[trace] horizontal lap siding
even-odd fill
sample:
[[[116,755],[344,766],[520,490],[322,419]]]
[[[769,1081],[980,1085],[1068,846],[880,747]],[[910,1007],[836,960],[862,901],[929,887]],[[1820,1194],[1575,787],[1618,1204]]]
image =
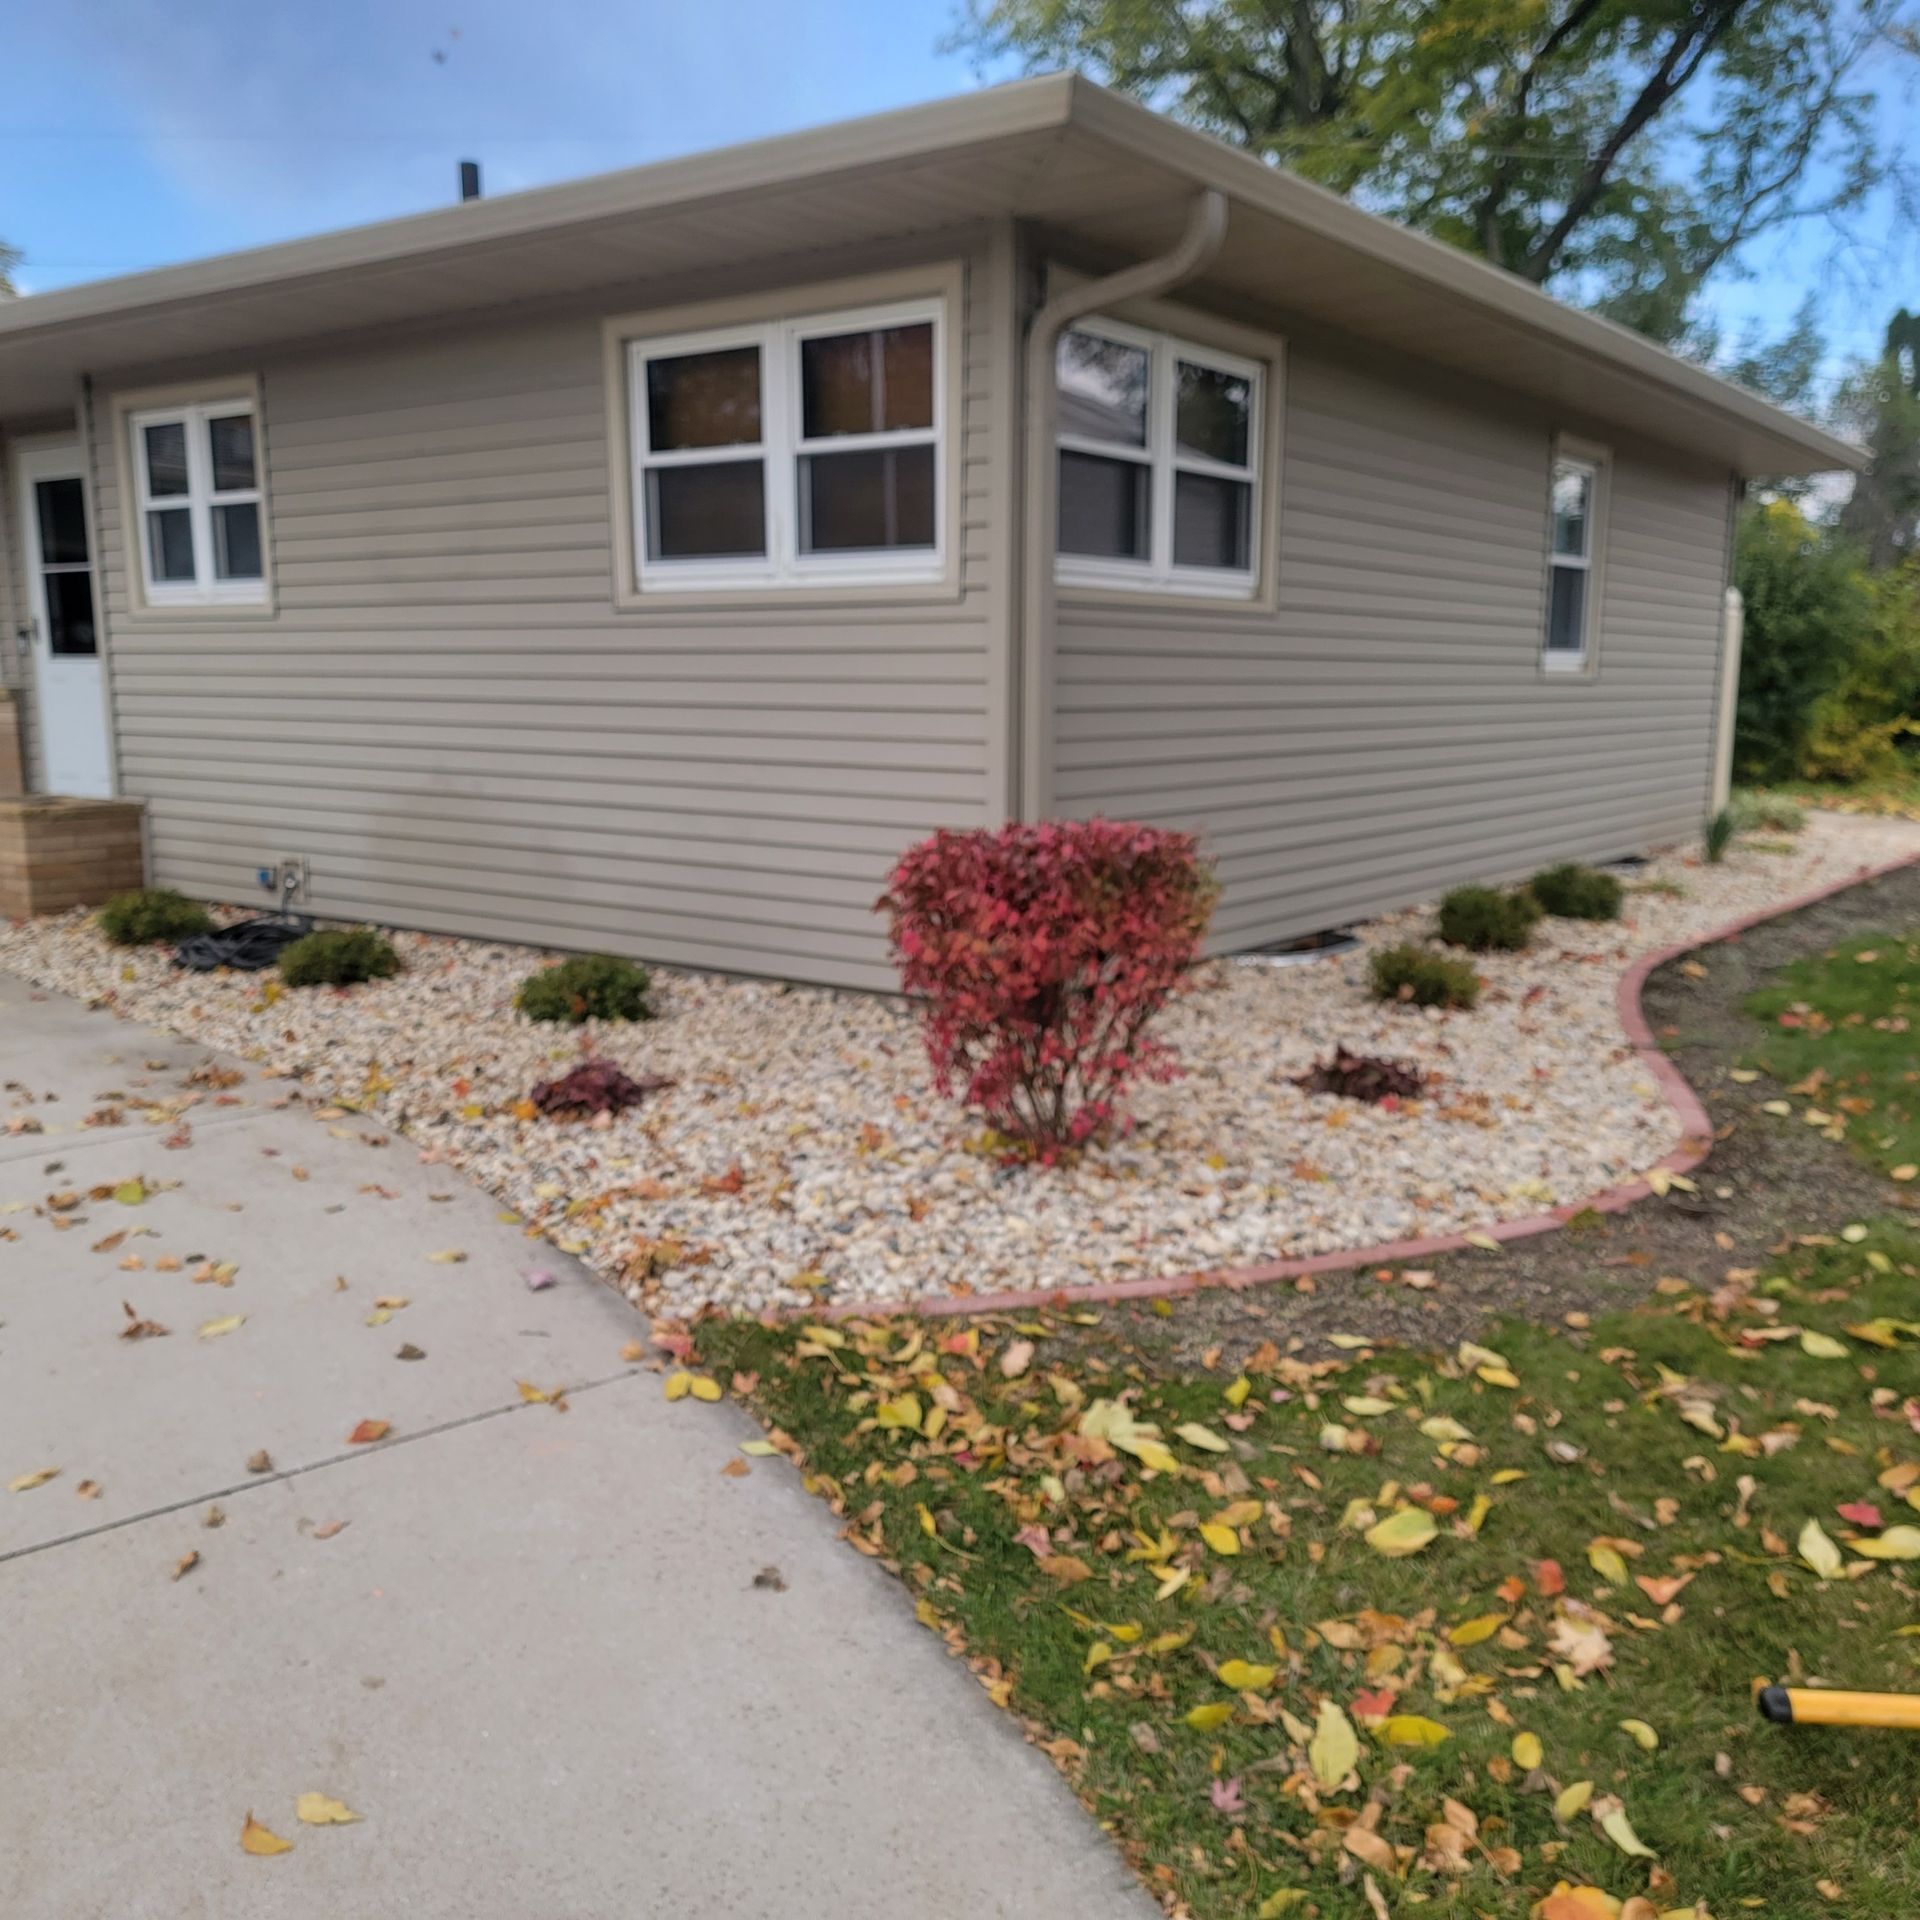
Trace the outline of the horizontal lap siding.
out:
[[[121,513],[110,471],[103,498],[123,790],[149,800],[155,878],[204,898],[247,897],[257,867],[283,853],[307,856],[317,913],[568,947],[608,947],[658,961],[873,986],[892,984],[872,906],[892,859],[914,836],[989,815],[989,609],[998,596],[985,536],[997,459],[986,395],[997,302],[984,255],[967,263],[959,600],[650,612],[614,611],[599,312],[271,361],[261,367],[277,608],[273,618],[171,622],[129,614]]]
[[[1144,817],[1201,831],[1225,883],[1216,937],[1233,948],[1387,911],[1459,881],[1518,877],[1555,858],[1611,858],[1697,830],[1709,784],[1727,525],[1727,477],[1680,456],[1615,445],[1595,676],[1579,680],[1540,673],[1549,421],[1479,398],[1460,398],[1298,350],[1288,362],[1277,610],[1155,612],[1151,605],[1062,608],[1056,665],[1055,796],[1062,813]]]

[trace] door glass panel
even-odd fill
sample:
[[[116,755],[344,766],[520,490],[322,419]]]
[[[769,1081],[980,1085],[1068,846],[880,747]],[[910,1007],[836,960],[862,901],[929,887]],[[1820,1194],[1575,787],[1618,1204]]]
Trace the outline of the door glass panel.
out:
[[[1112,341],[1090,333],[1070,331],[1062,337],[1057,354],[1058,431],[1064,435],[1139,447],[1146,445],[1150,356],[1145,349]]]
[[[800,472],[802,551],[811,552],[931,548],[934,544],[934,450],[930,445],[805,456]]]
[[[91,573],[83,568],[46,573],[43,577],[48,619],[49,652],[56,657],[78,657],[98,654]]]
[[[1579,653],[1584,645],[1585,609],[1589,574],[1582,568],[1557,566],[1552,569],[1550,605],[1546,645],[1549,652]]]
[[[248,414],[210,419],[207,424],[212,471],[212,484],[215,492],[249,490],[257,486],[254,447],[253,421]]]
[[[1175,478],[1174,519],[1174,562],[1180,566],[1246,572],[1250,566],[1250,486],[1244,482],[1180,471]]]
[[[187,443],[185,423],[177,421],[146,426],[143,433],[150,496],[157,498],[187,494],[188,489]]]
[[[148,511],[147,523],[150,576],[156,582],[191,582],[196,578],[190,512],[183,507]]]
[[[647,552],[651,559],[698,559],[763,555],[766,541],[763,464],[757,460],[652,468],[647,475]]]
[[[36,482],[35,492],[41,560],[44,565],[83,564],[89,559],[82,482],[78,477]]]
[[[757,443],[761,437],[760,357],[757,345],[649,360],[646,368],[649,445],[653,452],[663,452]]]
[[[1180,360],[1177,364],[1176,434],[1179,450],[1243,468],[1248,462],[1251,385],[1247,378]]]
[[[1104,558],[1141,559],[1147,558],[1150,468],[1142,462],[1100,457],[1063,449],[1060,458],[1058,532],[1059,552]]]
[[[211,514],[216,578],[223,580],[259,580],[262,576],[259,507],[250,503],[214,505]]]
[[[800,343],[804,437],[810,439],[843,435],[931,428],[933,421],[932,324],[920,323],[851,334],[805,339]]]

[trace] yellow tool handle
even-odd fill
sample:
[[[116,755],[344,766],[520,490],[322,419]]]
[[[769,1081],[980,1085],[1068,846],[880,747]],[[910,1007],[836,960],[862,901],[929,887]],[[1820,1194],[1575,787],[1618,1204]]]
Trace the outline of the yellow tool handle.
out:
[[[1920,1695],[1789,1688],[1769,1685],[1758,1696],[1759,1709],[1765,1718],[1783,1724],[1920,1730]]]

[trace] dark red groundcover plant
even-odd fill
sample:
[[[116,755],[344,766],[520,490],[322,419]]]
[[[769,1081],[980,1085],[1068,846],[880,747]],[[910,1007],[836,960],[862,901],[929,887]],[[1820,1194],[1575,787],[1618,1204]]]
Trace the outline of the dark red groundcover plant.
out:
[[[983,1109],[993,1127],[1049,1158],[1062,1146],[1083,1142],[1119,1118],[1121,1097],[1139,1079],[1172,1079],[1179,1068],[1168,1048],[1145,1031],[1197,958],[1219,889],[1192,836],[1138,824],[1097,819],[942,832],[908,850],[895,867],[882,900],[904,989],[922,1000],[925,1037],[937,1085]]]

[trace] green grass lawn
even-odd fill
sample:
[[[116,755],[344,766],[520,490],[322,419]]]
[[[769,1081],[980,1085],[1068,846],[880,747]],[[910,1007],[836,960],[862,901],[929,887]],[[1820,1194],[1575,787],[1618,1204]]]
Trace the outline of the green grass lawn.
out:
[[[1869,1689],[1920,1687],[1919,1530],[1920,1437],[1920,1238],[1892,1217],[1781,1243],[1761,1268],[1663,1276],[1647,1308],[1551,1329],[1509,1324],[1440,1356],[1374,1349],[1362,1324],[1326,1327],[1334,1359],[1263,1349],[1197,1375],[1170,1376],[1132,1308],[959,1322],[877,1321],[772,1329],[742,1322],[699,1329],[702,1364],[752,1377],[737,1383],[846,1521],[851,1544],[899,1569],[921,1618],[1035,1734],[1167,1903],[1197,1916],[1401,1916],[1412,1912],[1605,1920],[1619,1911],[1582,1888],[1628,1903],[1623,1920],[1670,1913],[1902,1920],[1920,1911],[1920,1741],[1899,1734],[1771,1728],[1753,1713],[1752,1688],[1771,1679]],[[1778,1124],[1801,1126],[1811,1101],[1896,1175],[1916,1152],[1914,1041],[1903,1013],[1920,989],[1920,941],[1884,939],[1795,970],[1755,1008],[1770,1024],[1755,1061],[1804,1085]]]

